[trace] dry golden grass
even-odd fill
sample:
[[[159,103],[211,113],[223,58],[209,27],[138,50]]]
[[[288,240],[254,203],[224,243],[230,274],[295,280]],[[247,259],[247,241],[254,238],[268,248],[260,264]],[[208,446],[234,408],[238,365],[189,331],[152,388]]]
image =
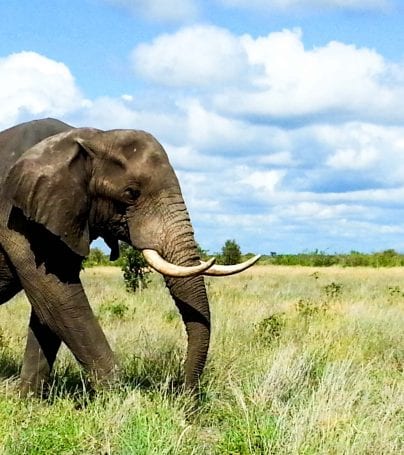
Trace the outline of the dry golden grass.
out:
[[[108,267],[90,268],[83,273],[83,281],[91,303],[122,365],[122,382],[114,389],[92,398],[84,391],[79,369],[69,352],[63,350],[57,364],[53,393],[48,401],[19,400],[12,375],[17,372],[22,358],[29,308],[22,295],[0,309],[0,368],[2,373],[0,407],[0,453],[121,454],[403,454],[404,391],[403,382],[404,269],[318,268],[259,266],[238,276],[206,280],[211,301],[213,329],[210,355],[202,382],[203,393],[199,412],[190,420],[186,419],[187,397],[173,392],[174,384],[181,380],[181,363],[184,357],[186,339],[181,321],[159,275],[154,275],[150,287],[136,296],[126,293],[119,269]]]

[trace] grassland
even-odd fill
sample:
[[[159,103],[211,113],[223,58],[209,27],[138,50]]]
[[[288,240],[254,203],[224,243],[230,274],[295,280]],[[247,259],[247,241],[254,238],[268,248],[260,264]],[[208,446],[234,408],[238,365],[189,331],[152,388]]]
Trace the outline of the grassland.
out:
[[[182,377],[181,363],[184,357],[185,337],[181,321],[159,277],[154,275],[150,288],[135,296],[126,293],[119,269],[97,267],[83,272],[83,280],[90,300],[122,365],[122,380],[114,389],[92,396],[87,390],[85,381],[69,352],[64,349],[59,357],[48,400],[19,400],[16,380],[23,353],[29,308],[22,294],[0,309],[0,453],[9,454],[293,454],[394,454],[404,453],[404,383],[403,379],[404,269],[318,268],[262,266],[238,276],[207,280],[213,317],[212,343],[208,364],[203,377],[201,402],[198,411],[192,414],[189,398],[175,390]]]

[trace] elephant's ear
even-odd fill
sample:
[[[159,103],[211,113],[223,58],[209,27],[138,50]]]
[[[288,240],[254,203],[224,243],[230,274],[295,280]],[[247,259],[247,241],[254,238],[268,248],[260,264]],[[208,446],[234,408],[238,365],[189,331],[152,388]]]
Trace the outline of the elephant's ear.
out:
[[[53,234],[60,237],[68,247],[80,256],[87,256],[89,252],[89,236],[88,219],[90,203],[88,193],[89,167],[85,164],[89,158],[88,154],[78,142],[76,130],[58,134],[41,142],[23,154],[10,170],[6,179],[5,186],[6,195],[16,207],[20,208],[26,217],[45,226]]]

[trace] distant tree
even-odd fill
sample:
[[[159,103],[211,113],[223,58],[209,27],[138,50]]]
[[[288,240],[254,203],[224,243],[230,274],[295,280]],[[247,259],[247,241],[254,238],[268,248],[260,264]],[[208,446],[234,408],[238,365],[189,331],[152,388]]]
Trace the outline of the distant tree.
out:
[[[120,243],[120,255],[119,262],[124,273],[124,279],[126,287],[129,292],[135,292],[144,288],[146,288],[149,281],[150,270],[146,261],[143,255],[140,251],[125,243]]]
[[[96,266],[105,265],[109,264],[109,260],[108,255],[103,252],[100,248],[91,248],[88,256],[83,263],[84,268],[88,267],[92,267]]]
[[[205,261],[209,259],[208,250],[204,250],[200,245],[201,244],[197,243],[197,251],[201,260]]]
[[[226,240],[226,241],[223,247],[222,246],[221,262],[226,265],[232,265],[241,262],[241,251],[239,246],[236,242],[235,240]]]

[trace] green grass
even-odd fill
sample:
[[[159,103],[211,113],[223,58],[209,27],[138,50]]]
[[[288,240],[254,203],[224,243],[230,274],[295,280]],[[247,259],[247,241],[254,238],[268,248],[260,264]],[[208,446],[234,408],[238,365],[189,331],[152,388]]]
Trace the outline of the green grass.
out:
[[[87,391],[85,379],[69,352],[64,348],[58,358],[49,398],[45,400],[18,398],[17,379],[24,347],[29,308],[22,294],[0,309],[0,453],[9,454],[284,454],[394,454],[404,453],[404,388],[403,373],[404,269],[329,268],[325,269],[264,266],[237,276],[207,281],[213,317],[212,343],[208,362],[202,381],[202,395],[199,409],[195,411],[188,397],[179,391],[186,340],[181,321],[160,278],[155,274],[148,289],[134,296],[127,293],[118,268],[92,268],[82,274],[86,289],[93,306],[122,365],[121,381],[112,390],[101,392],[94,396]]]

